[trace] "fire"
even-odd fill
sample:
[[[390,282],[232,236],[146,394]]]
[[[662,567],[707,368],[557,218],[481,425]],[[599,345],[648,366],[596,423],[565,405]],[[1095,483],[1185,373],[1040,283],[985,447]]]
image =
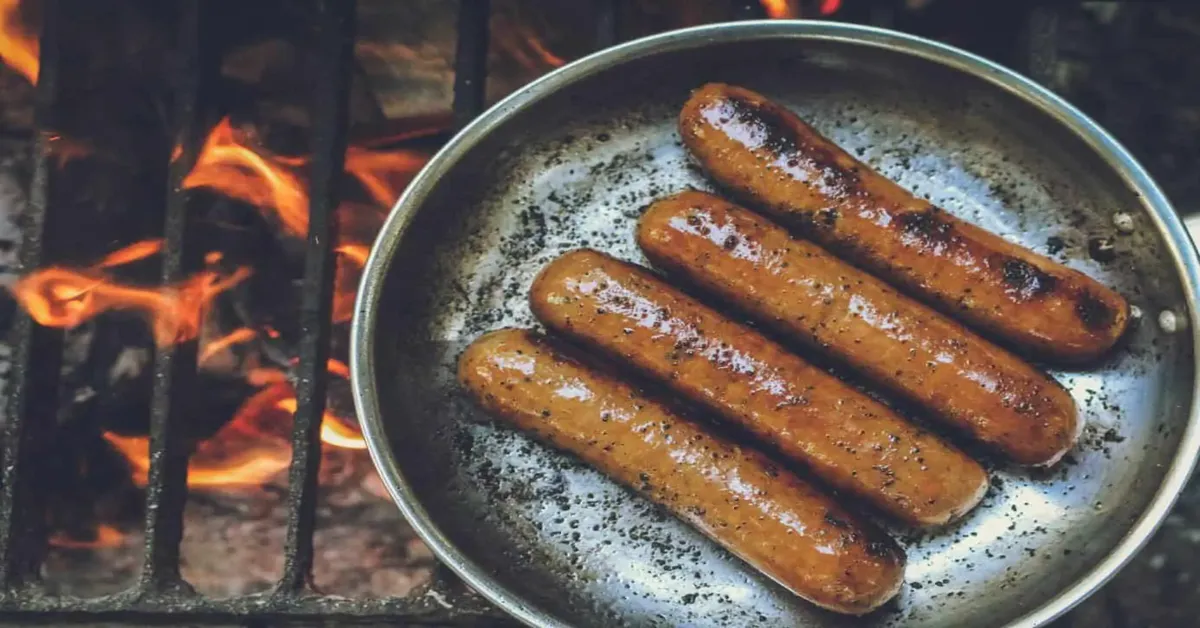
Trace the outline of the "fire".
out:
[[[226,117],[214,127],[201,151],[194,168],[183,181],[185,189],[206,188],[251,204],[278,221],[290,236],[307,237],[309,196],[306,182],[294,171],[308,165],[308,158],[273,156],[254,148],[234,128]],[[424,164],[427,157],[414,151],[382,151],[353,146],[348,148],[345,158],[345,170],[358,180],[377,206],[376,210],[387,208],[398,198],[400,191]],[[339,211],[345,214],[345,204]]]
[[[166,346],[196,338],[199,334],[205,315],[214,299],[250,276],[250,268],[241,267],[229,273],[206,270],[171,286],[143,287],[122,283],[105,274],[103,270],[142,259],[161,250],[161,241],[146,241],[133,244],[109,255],[90,267],[78,270],[55,266],[36,270],[22,278],[11,288],[17,300],[39,324],[52,327],[73,328],[104,312],[119,310],[136,312],[146,319],[159,346]]]
[[[252,269],[217,270],[223,260],[220,250],[205,255],[205,269],[171,286],[137,286],[115,278],[113,270],[161,253],[163,240],[149,240],[128,245],[83,268],[52,266],[29,272],[11,288],[17,300],[39,324],[70,329],[108,311],[125,311],[144,317],[159,347],[199,338],[198,368],[219,370],[232,368],[228,349],[264,338],[278,338],[280,333],[269,327],[235,329],[217,337],[205,332],[209,310],[218,297],[250,276]],[[201,490],[260,486],[286,471],[291,459],[290,424],[297,407],[296,393],[286,372],[249,359],[241,376],[257,390],[214,435],[194,444],[188,463],[188,485]],[[184,189],[207,189],[253,206],[289,237],[307,238],[309,198],[306,170],[311,166],[309,158],[277,156],[255,145],[252,135],[238,130],[227,117],[212,128],[183,184]],[[339,234],[333,308],[335,323],[351,318],[357,284],[375,234],[388,208],[428,158],[420,152],[351,146],[345,156],[345,172],[357,182],[371,205],[344,202],[338,208]],[[37,41],[20,25],[18,0],[0,0],[0,58],[35,81],[37,74]],[[143,487],[147,484],[150,465],[148,437],[105,432],[104,439],[128,460],[134,482]],[[321,441],[330,447],[357,450],[367,447],[353,420],[327,411],[322,419]],[[55,537],[60,547],[106,547],[120,542],[124,535],[107,525],[98,529],[94,541]],[[89,148],[55,135],[60,163],[90,153]],[[552,66],[563,62],[538,42],[532,40],[527,47],[530,58]],[[332,377],[349,378],[348,366],[332,359],[326,367]],[[178,159],[182,152],[177,146],[171,158]]]
[[[210,439],[199,444],[220,443],[222,451],[208,451],[197,448],[189,460],[187,484],[193,488],[243,488],[260,486],[286,469],[289,464],[289,447],[287,442],[263,439],[261,434],[235,429],[238,424],[232,421]],[[150,463],[148,452],[149,438],[142,436],[129,437],[107,432],[103,435],[130,463],[134,483],[141,488],[147,486]]]
[[[345,169],[358,180],[380,208],[389,208],[399,196],[402,189],[423,165],[427,159],[424,155],[413,151],[377,151],[352,146],[347,151],[345,159]]]
[[[776,19],[798,18],[800,14],[797,0],[760,0],[763,8],[769,18]]]
[[[252,329],[243,327],[235,330],[224,336],[209,342],[202,348],[198,356],[198,362],[201,367],[207,366],[209,362],[226,350],[235,345],[248,342],[258,337],[258,333]]]
[[[98,549],[118,547],[123,544],[126,535],[116,528],[107,524],[101,524],[94,530],[94,539],[78,539],[61,532],[57,533],[49,538],[48,542],[50,546],[66,549]]]
[[[24,276],[13,289],[15,296],[41,325],[74,327],[106,311],[122,310],[142,314],[153,330],[156,343],[163,346],[199,337],[210,305],[219,295],[251,275],[247,267],[224,273],[213,270],[223,259],[218,250],[204,256],[208,268],[174,286],[144,287],[122,284],[108,274],[113,268],[139,261],[161,252],[162,240],[147,240],[117,250],[85,268],[46,267]],[[285,372],[271,367],[252,367],[243,374],[247,382],[259,389],[215,435],[197,444],[189,459],[188,483],[192,488],[215,489],[260,486],[288,468],[291,452],[287,427],[297,406],[294,390]],[[309,165],[306,158],[284,158],[254,149],[226,118],[214,127],[199,154],[196,165],[184,180],[184,188],[206,188],[251,204],[273,219],[288,236],[307,237],[309,192],[301,170]],[[378,220],[426,159],[418,153],[350,147],[346,156],[346,172],[357,179],[375,206],[344,203],[339,210],[344,233],[336,247],[338,262],[333,309],[335,322],[351,318],[358,277],[365,264]],[[256,340],[261,334],[275,339],[279,334],[273,329],[238,328],[219,337],[204,339],[197,358],[200,368],[221,368],[228,348]],[[149,479],[148,437],[108,433],[104,435],[108,442],[129,460],[134,482],[143,487]],[[365,450],[365,443],[353,422],[328,411],[323,418],[321,438],[329,447]],[[344,363],[331,359],[326,367],[334,377],[349,378],[349,369]]]
[[[290,459],[289,425],[298,405],[294,389],[284,376],[267,385],[244,402],[232,419],[210,438],[199,443],[188,461],[188,487],[204,489],[258,487],[287,469]],[[148,482],[149,466],[149,438],[142,436],[127,436],[106,432],[103,437],[129,461],[134,483],[144,487]],[[321,439],[324,443],[343,449],[365,449],[366,445],[358,430],[328,410],[323,417]],[[331,360],[331,373],[335,364],[345,366]]]
[[[366,449],[366,444],[356,428],[343,423],[341,419],[327,411],[323,418],[320,436],[323,442],[344,449]],[[286,412],[294,414],[297,408],[297,401],[295,397],[281,399],[276,403],[275,407]]]
[[[24,76],[33,84],[37,83],[39,68],[39,47],[37,39],[22,22],[20,14],[20,0],[0,0],[0,60]]]
[[[205,142],[194,168],[184,180],[184,188],[206,188],[251,204],[278,222],[288,235],[301,238],[307,236],[309,198],[307,184],[296,171],[309,165],[308,158],[275,156],[253,148],[226,117],[216,125]],[[346,322],[352,318],[356,287],[369,250],[369,240],[377,229],[381,212],[395,201],[401,190],[425,162],[425,155],[411,151],[382,151],[353,146],[348,148],[345,158],[345,171],[356,179],[375,203],[373,208],[344,202],[338,209],[343,231],[336,249],[340,256],[336,274],[333,318],[334,322]]]
[[[288,467],[291,445],[279,426],[287,425],[298,404],[286,374],[276,369],[259,367],[246,371],[246,381],[259,388],[220,431],[198,445],[189,460],[188,484],[194,488],[219,488],[259,486]],[[146,241],[110,254],[85,271],[51,268],[31,274],[18,284],[18,296],[42,324],[76,325],[106,309],[130,309],[151,314],[158,342],[166,344],[197,336],[203,319],[202,311],[194,308],[185,320],[164,314],[190,312],[186,307],[163,308],[160,294],[151,289],[134,289],[94,277],[100,270],[142,259],[161,250],[161,241]],[[308,189],[298,170],[307,165],[307,159],[272,156],[251,147],[226,118],[213,128],[184,184],[184,188],[206,188],[251,204],[278,222],[283,231],[292,237],[307,237]],[[380,210],[394,201],[400,190],[425,161],[420,154],[402,151],[389,152],[353,147],[346,152],[346,171],[358,180]],[[357,280],[369,254],[369,244],[348,234],[335,246],[339,257],[333,308],[334,321],[346,321],[352,314]],[[149,469],[148,438],[105,433],[106,439],[129,460],[136,484],[146,485]],[[356,428],[328,411],[322,421],[321,440],[329,446],[348,449],[365,449],[365,443]],[[199,349],[199,365],[204,368],[230,347],[255,340],[261,332],[242,327],[207,342]],[[333,376],[348,377],[348,367],[332,359],[327,366]],[[200,286],[211,280],[211,270],[187,280]],[[75,281],[65,289],[51,289],[59,275]],[[206,262],[213,267],[222,260],[219,251],[206,255]],[[210,300],[220,293],[213,289],[204,295]],[[167,290],[166,294],[191,294],[183,290]],[[265,329],[266,336],[279,336],[273,329]],[[345,203],[339,210],[359,207]],[[228,280],[215,286],[229,288]],[[178,299],[186,305],[196,299]]]
[[[819,10],[820,14],[826,16],[831,15],[837,12],[841,5],[841,0],[822,0]]]
[[[523,67],[538,71],[564,66],[565,60],[548,49],[531,26],[523,20],[512,20],[501,14],[495,19],[499,20],[492,31],[496,34],[498,46]]]
[[[239,409],[233,418],[210,438],[199,443],[189,459],[188,470],[188,486],[195,488],[230,488],[259,486],[286,469],[290,461],[290,448],[285,427],[287,417],[274,409],[287,383],[267,387],[250,397]],[[141,487],[147,485],[150,463],[148,438],[143,436],[124,436],[106,431],[103,437],[127,458],[130,464],[134,483]]]
[[[346,379],[350,379],[350,371],[348,366],[342,362],[334,359],[330,359],[327,365],[327,369],[330,374]]]
[[[185,189],[208,188],[250,204],[275,217],[288,234],[306,238],[308,229],[308,198],[305,184],[288,169],[241,143],[229,119],[225,117],[214,127],[201,150],[194,168],[182,182]]]
[[[801,17],[800,0],[760,0],[762,6],[768,17],[775,19],[791,19]],[[841,5],[841,0],[821,0],[818,11],[821,16],[828,16],[837,12]]]

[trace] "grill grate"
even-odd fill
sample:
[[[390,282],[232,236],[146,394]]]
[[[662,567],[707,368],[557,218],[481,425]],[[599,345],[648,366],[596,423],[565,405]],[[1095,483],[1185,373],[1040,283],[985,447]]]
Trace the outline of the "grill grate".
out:
[[[313,85],[313,159],[309,229],[300,317],[302,333],[288,495],[289,515],[283,576],[272,592],[217,601],[197,594],[180,578],[179,551],[186,494],[187,452],[178,419],[194,402],[198,343],[192,341],[157,351],[150,426],[151,465],[146,496],[145,543],[141,579],[132,589],[104,598],[84,599],[48,596],[39,585],[38,576],[46,545],[43,498],[37,484],[39,460],[52,443],[48,442],[49,424],[53,421],[63,343],[62,330],[38,326],[22,312],[13,323],[13,365],[3,442],[0,496],[0,619],[43,624],[70,622],[131,621],[165,624],[232,623],[259,626],[318,619],[325,620],[468,624],[497,619],[500,612],[461,586],[445,568],[436,569],[432,583],[405,598],[355,600],[321,595],[310,588],[320,447],[319,432],[325,401],[336,222],[333,218],[347,140],[349,84],[352,68],[356,1],[352,0],[307,0],[315,5],[319,65]],[[181,182],[194,164],[204,136],[203,105],[210,98],[219,59],[206,47],[219,23],[205,0],[182,0],[183,12],[176,39],[175,142],[182,156],[172,164],[166,189],[162,281],[170,284],[201,269],[202,253],[187,235],[196,229]],[[44,0],[41,67],[36,96],[37,135],[28,220],[22,225],[26,240],[19,255],[21,269],[39,268],[62,258],[63,234],[72,228],[53,203],[55,167],[49,147],[63,59],[60,25],[80,0]],[[489,0],[460,0],[453,108],[455,126],[459,129],[484,110],[491,6]],[[621,41],[622,0],[593,0],[596,48],[608,47]],[[755,2],[738,2],[738,18],[763,17]]]
[[[181,577],[179,563],[183,508],[186,500],[187,451],[178,419],[194,402],[197,355],[196,340],[158,350],[155,359],[150,421],[151,464],[146,495],[145,543],[141,577],[132,589],[96,600],[49,596],[40,586],[38,575],[46,547],[43,495],[38,492],[38,467],[55,413],[64,334],[58,329],[39,326],[22,312],[13,323],[14,364],[4,432],[0,503],[0,616],[23,623],[130,621],[193,625],[197,623],[246,623],[261,626],[315,619],[341,619],[347,622],[385,620],[412,623],[472,623],[500,616],[498,611],[463,587],[442,567],[427,586],[404,598],[354,600],[320,595],[310,587],[320,451],[319,435],[326,393],[336,228],[334,216],[347,141],[348,102],[352,72],[356,1],[352,0],[312,0],[314,7],[318,65],[313,96],[313,157],[308,242],[304,268],[296,410],[293,428],[283,575],[273,591],[217,601],[197,594]],[[206,46],[219,24],[204,0],[184,0],[176,42],[174,138],[181,156],[172,163],[166,188],[162,282],[171,284],[201,269],[203,252],[193,242],[196,214],[187,210],[189,194],[181,183],[194,164],[206,132],[202,112],[212,89],[219,59]],[[22,225],[26,239],[19,256],[22,270],[42,267],[62,257],[63,234],[72,228],[53,203],[55,165],[49,149],[63,58],[59,29],[78,0],[44,0],[41,67],[36,96],[37,135],[28,220]],[[483,110],[490,13],[489,0],[461,0],[455,65],[454,118],[457,127],[463,126]],[[616,42],[615,0],[597,0],[598,46]]]

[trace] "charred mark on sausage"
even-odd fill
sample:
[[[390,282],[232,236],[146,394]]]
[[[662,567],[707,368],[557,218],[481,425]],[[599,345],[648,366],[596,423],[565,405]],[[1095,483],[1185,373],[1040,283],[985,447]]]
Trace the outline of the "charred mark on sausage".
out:
[[[730,96],[724,100],[730,109],[737,124],[756,129],[762,135],[763,147],[775,154],[781,156],[800,152],[795,133],[789,128],[786,120],[781,113],[768,106],[752,102],[740,97]]]
[[[794,219],[797,226],[801,229],[810,233],[818,231],[826,231],[834,227],[840,217],[839,211],[835,208],[830,207],[810,213],[804,213],[796,215]]]
[[[1010,293],[1022,299],[1029,299],[1046,294],[1054,290],[1057,284],[1057,279],[1033,265],[1023,260],[1014,257],[1010,257],[1001,264],[1004,283]]]
[[[802,167],[818,174],[822,184],[830,190],[835,190],[843,194],[848,193],[859,185],[860,177],[856,169],[845,167],[838,162],[836,152],[828,146],[810,142],[794,128],[789,119],[790,113],[770,103],[757,103],[738,96],[728,96],[722,103],[724,109],[731,111],[731,122],[761,138],[761,147],[779,160],[784,160],[789,168]],[[724,122],[728,116],[722,115],[719,119]]]
[[[867,552],[873,556],[883,558],[895,558],[899,553],[893,543],[880,537],[876,539],[871,539],[866,545]]]
[[[851,523],[841,518],[836,514],[830,511],[825,511],[824,520],[831,525],[837,528],[845,530],[851,529],[852,527]]]
[[[1115,313],[1109,305],[1089,292],[1082,292],[1078,297],[1075,307],[1075,311],[1081,322],[1090,329],[1103,329],[1109,326],[1115,317]]]
[[[902,214],[896,219],[896,223],[906,235],[931,243],[946,243],[952,240],[954,229],[952,223],[941,216],[941,210],[931,205],[926,209]]]

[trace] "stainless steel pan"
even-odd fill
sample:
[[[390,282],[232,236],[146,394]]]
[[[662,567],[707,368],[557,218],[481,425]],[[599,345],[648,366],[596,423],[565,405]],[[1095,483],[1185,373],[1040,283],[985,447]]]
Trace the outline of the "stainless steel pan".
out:
[[[1192,468],[1200,443],[1195,406],[1195,326],[1198,258],[1176,213],[1139,165],[1096,124],[1045,90],[1006,69],[947,46],[883,30],[820,22],[752,22],[701,27],[628,43],[566,66],[504,100],[463,131],[415,179],[389,218],[369,260],[354,323],[352,370],[358,408],[373,458],[399,507],[441,560],[494,603],[531,625],[863,625],[980,626],[1045,624],[1101,585],[1140,547],[1165,515]],[[525,297],[534,272],[558,253],[583,244],[643,262],[632,237],[639,209],[658,195],[711,184],[690,164],[675,132],[676,113],[691,89],[712,79],[742,84],[781,100],[838,142],[907,187],[972,221],[1041,252],[1064,247],[1056,256],[1125,293],[1143,316],[1126,345],[1094,369],[1053,372],[1074,394],[1090,427],[1066,463],[1045,474],[1001,467],[984,505],[962,524],[938,534],[907,539],[909,584],[895,603],[866,619],[832,617],[795,598],[676,521],[568,458],[491,422],[464,399],[453,382],[454,363],[462,348],[480,333],[500,326],[532,324]],[[1088,258],[1088,237],[1114,237],[1117,259],[1106,264]]]

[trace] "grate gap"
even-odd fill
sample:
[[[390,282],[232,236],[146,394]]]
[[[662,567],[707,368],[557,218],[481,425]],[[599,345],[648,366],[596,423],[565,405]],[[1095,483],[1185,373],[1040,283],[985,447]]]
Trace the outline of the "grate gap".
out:
[[[455,64],[454,97],[453,107],[455,128],[462,128],[483,111],[485,100],[487,61],[489,41],[490,0],[461,0],[458,19]]]

